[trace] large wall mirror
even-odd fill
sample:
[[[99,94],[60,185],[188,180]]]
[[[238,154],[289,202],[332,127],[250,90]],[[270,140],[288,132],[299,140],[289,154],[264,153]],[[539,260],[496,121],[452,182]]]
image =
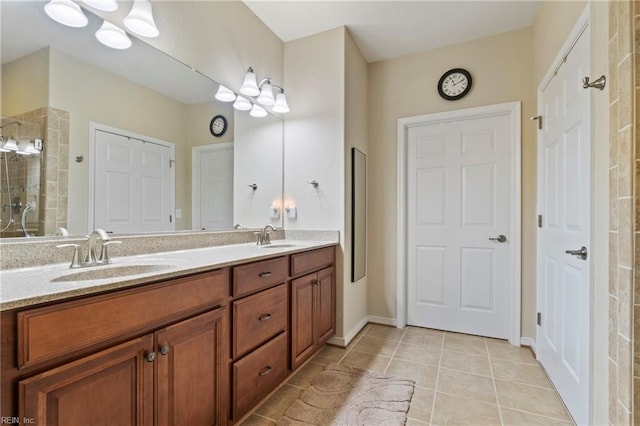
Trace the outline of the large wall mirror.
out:
[[[65,227],[74,235],[84,235],[106,215],[115,221],[126,220],[132,205],[171,222],[168,230],[230,230],[235,223],[250,228],[272,224],[282,226],[282,217],[273,215],[273,207],[281,207],[283,175],[282,169],[283,125],[279,117],[254,118],[214,99],[218,84],[209,76],[205,76],[131,35],[132,45],[128,50],[114,50],[99,43],[93,34],[102,24],[102,20],[84,9],[90,23],[84,28],[68,28],[53,21],[44,14],[43,2],[2,2],[2,75],[0,136],[25,146],[42,144],[42,150],[31,155],[19,155],[14,152],[0,153],[1,237],[52,236],[59,227]],[[109,159],[131,154],[131,146],[138,144],[142,156],[148,155],[147,165],[164,156],[146,148],[164,144],[172,149],[166,163],[172,180],[170,211],[155,202],[153,193],[159,186],[140,184],[143,189],[134,194],[125,183],[130,179],[113,180],[101,186],[100,175]],[[228,129],[220,138],[210,133],[211,119],[219,115],[226,117]],[[105,208],[104,197],[121,197],[122,202],[110,200]],[[222,168],[228,177],[218,180]],[[134,226],[138,231],[158,231]],[[227,150],[222,157],[215,152]]]

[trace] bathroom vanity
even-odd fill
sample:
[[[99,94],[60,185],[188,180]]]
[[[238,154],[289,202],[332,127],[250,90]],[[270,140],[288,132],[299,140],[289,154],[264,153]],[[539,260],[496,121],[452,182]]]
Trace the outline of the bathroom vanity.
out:
[[[1,370],[2,416],[32,419],[38,425],[113,424],[170,425],[174,424],[213,425],[233,423],[245,415],[328,340],[335,333],[335,243],[287,245],[261,251],[248,245],[199,249],[195,259],[214,258],[224,251],[228,257],[209,264],[147,274],[122,287],[123,279],[109,280],[115,287],[101,286],[99,291],[83,290],[79,296],[67,296],[43,302],[37,298],[1,312],[2,339]],[[239,253],[244,250],[252,254],[231,260],[229,253]],[[40,279],[48,280],[53,275],[45,267]],[[161,255],[155,255],[155,262],[161,261]]]

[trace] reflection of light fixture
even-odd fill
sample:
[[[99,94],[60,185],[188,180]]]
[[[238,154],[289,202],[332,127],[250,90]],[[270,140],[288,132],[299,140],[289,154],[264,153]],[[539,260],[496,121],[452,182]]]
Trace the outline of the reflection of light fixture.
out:
[[[45,12],[50,18],[59,23],[67,26],[76,28],[85,27],[88,23],[88,19],[77,4],[70,0],[50,0],[44,7]]]
[[[149,0],[134,0],[132,8],[128,15],[123,20],[124,24],[129,30],[138,35],[145,37],[153,38],[159,36],[159,31],[154,21],[152,11],[152,7]]]
[[[111,48],[120,50],[129,48],[132,43],[125,31],[110,22],[105,20],[100,28],[96,31],[95,36],[102,44]]]
[[[252,108],[252,104],[245,98],[239,95],[233,105],[234,108],[238,110],[245,111],[249,110]]]
[[[261,86],[261,90],[259,95],[256,100],[263,105],[270,106],[274,104],[275,100],[274,101],[273,91],[270,78],[265,78],[259,86]]]
[[[281,113],[288,113],[290,110],[286,100],[286,95],[285,97],[284,91],[285,90],[280,87],[276,86],[279,90],[279,91],[276,96],[275,101],[275,103],[272,108],[274,112]]]
[[[19,149],[16,141],[12,139],[8,139],[2,146],[2,152],[16,151]]]
[[[94,8],[102,11],[106,11],[110,12],[118,9],[118,4],[116,0],[81,0],[86,4]]]
[[[239,90],[243,94],[250,96],[256,96],[261,93],[258,87],[255,73],[252,67],[249,67],[245,75],[243,84]]]
[[[250,116],[255,117],[264,117],[267,115],[267,111],[263,108],[259,106],[254,104],[250,112]]]
[[[32,154],[35,149],[29,149],[29,148],[31,144],[29,141],[24,141],[26,142],[22,142],[18,145],[18,149],[16,150],[16,154],[22,155],[26,155],[27,156]]]
[[[220,84],[217,93],[216,91],[215,98],[220,101],[225,102],[231,102],[237,99],[235,93],[226,87]]]

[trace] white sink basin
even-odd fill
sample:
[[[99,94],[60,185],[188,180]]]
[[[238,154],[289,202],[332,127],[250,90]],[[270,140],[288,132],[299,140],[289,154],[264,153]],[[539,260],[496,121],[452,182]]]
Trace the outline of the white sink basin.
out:
[[[168,269],[172,266],[167,265],[153,264],[143,264],[141,265],[127,265],[108,267],[97,269],[93,269],[90,267],[84,270],[63,275],[51,280],[53,282],[66,282],[75,281],[96,280],[113,278],[138,275]]]
[[[273,243],[271,244],[258,246],[262,249],[274,249],[287,248],[296,247],[299,245],[288,243]]]

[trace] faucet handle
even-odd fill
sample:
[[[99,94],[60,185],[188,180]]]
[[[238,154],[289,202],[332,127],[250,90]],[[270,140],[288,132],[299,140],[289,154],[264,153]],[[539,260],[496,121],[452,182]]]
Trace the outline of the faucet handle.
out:
[[[110,240],[102,243],[101,255],[100,256],[99,262],[105,264],[111,264],[112,262],[110,259],[108,251],[108,246],[112,244],[120,244],[123,242],[121,241],[116,241]]]
[[[257,236],[256,244],[259,245],[261,245],[263,240],[262,236],[262,232],[260,231],[254,231],[253,234]]]
[[[74,252],[70,266],[70,268],[78,268],[82,267],[81,259],[82,257],[81,246],[78,244],[71,243],[67,244],[63,244],[55,246],[59,248],[73,247],[74,248]]]

